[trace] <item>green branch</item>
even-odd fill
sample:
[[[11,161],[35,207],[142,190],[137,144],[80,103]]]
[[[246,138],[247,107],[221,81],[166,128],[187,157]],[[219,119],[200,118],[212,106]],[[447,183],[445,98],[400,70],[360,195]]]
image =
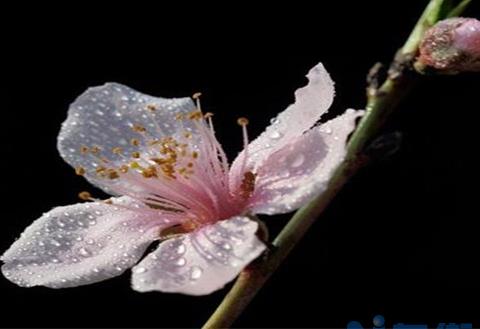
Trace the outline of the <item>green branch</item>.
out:
[[[345,161],[338,167],[330,181],[326,191],[311,202],[297,211],[273,242],[275,248],[263,258],[255,262],[242,272],[233,286],[217,309],[203,327],[208,329],[229,327],[238,317],[247,306],[268,279],[280,265],[294,247],[302,238],[311,226],[353,174],[366,163],[366,157],[363,152],[371,139],[375,137],[385,121],[401,100],[414,85],[419,76],[412,72],[412,61],[416,55],[419,43],[426,29],[446,15],[441,15],[445,4],[444,0],[431,0],[402,48],[400,49],[390,67],[388,77],[379,88],[369,88],[368,101],[365,114],[351,138],[348,145],[348,152]],[[466,5],[461,8],[465,9]]]

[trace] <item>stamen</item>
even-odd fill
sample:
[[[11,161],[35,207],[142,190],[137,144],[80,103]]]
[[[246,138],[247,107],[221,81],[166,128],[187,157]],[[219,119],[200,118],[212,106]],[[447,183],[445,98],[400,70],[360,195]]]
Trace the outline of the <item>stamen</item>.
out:
[[[86,154],[89,152],[89,148],[86,146],[81,146],[80,149],[81,154],[85,155]]]
[[[112,179],[116,179],[120,177],[119,176],[118,172],[114,169],[107,169],[106,173],[108,178],[114,180]]]
[[[137,139],[131,139],[130,141],[131,145],[135,146],[139,146],[139,140]]]
[[[94,146],[90,148],[90,152],[93,154],[98,154],[100,152],[100,148],[98,146]]]
[[[140,158],[140,153],[136,151],[132,152],[131,155],[132,157],[137,159]]]
[[[122,154],[123,151],[121,147],[114,147],[112,150],[113,153],[118,155]]]
[[[88,191],[83,191],[79,193],[78,196],[81,200],[88,201],[92,201],[93,199],[91,195]]]
[[[188,114],[188,119],[193,120],[199,120],[203,118],[203,115],[201,111],[199,110],[195,111],[193,111]]]
[[[136,124],[134,124],[131,128],[134,132],[143,133],[146,131],[146,128],[140,125]]]
[[[147,105],[147,109],[153,112],[157,110],[156,106],[152,104],[148,104],[150,105]]]
[[[202,94],[201,92],[197,92],[193,94],[192,97],[196,102],[196,106],[199,111],[201,111],[200,97]]]
[[[244,172],[244,176],[242,182],[240,186],[241,192],[241,194],[244,199],[248,199],[253,193],[255,188],[255,181],[256,175],[250,171]]]
[[[237,120],[237,122],[242,128],[244,152],[244,154],[242,162],[241,171],[239,172],[244,172],[247,163],[248,155],[248,149],[249,141],[247,128],[246,128],[249,122],[248,118],[242,117]]]
[[[75,169],[75,173],[80,176],[83,176],[86,172],[86,170],[82,167],[76,167]]]

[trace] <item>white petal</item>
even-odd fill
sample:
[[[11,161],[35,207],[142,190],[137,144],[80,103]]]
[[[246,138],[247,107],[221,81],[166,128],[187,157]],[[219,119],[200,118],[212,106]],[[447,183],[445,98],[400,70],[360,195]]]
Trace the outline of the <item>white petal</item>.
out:
[[[142,135],[132,129],[132,125],[140,125],[147,130],[147,136],[159,139],[164,136],[170,136],[174,137],[185,134],[186,130],[192,132],[195,128],[193,121],[182,122],[175,119],[178,114],[186,114],[196,109],[190,98],[167,99],[154,97],[140,93],[126,86],[115,83],[108,83],[102,86],[89,88],[72,103],[69,110],[67,120],[63,123],[61,131],[58,137],[58,148],[62,157],[72,166],[86,169],[85,177],[93,183],[108,192],[113,194],[111,183],[121,183],[121,180],[100,180],[95,174],[95,169],[102,165],[100,158],[109,160],[107,167],[114,167],[125,161],[121,156],[112,152],[113,148],[120,147],[129,158],[132,152],[142,150],[147,141],[142,140]],[[83,146],[100,148],[98,155],[82,154],[81,150]],[[140,147],[131,144],[132,139],[140,140]],[[149,110],[152,105],[156,109],[153,111]],[[190,143],[193,147],[195,143],[193,139]]]
[[[255,171],[269,155],[281,148],[295,139],[311,128],[329,108],[333,100],[335,92],[333,82],[323,65],[319,63],[308,72],[307,77],[310,82],[304,87],[295,91],[295,103],[291,105],[277,116],[262,134],[248,145],[248,157],[247,166],[251,170]],[[242,151],[232,165],[232,179],[233,189],[238,183],[238,177],[242,177],[239,172],[245,151]]]
[[[104,203],[84,203],[68,206],[55,208],[45,214],[26,229],[19,239],[4,254],[0,259],[5,263],[2,267],[3,274],[11,281],[21,286],[27,287],[40,285],[55,288],[69,287],[83,285],[100,281],[119,275],[135,264],[158,234],[159,227],[167,225],[159,220],[148,216],[139,210],[144,206],[138,205],[139,211],[129,210],[123,207],[138,209],[132,199],[123,197],[115,200],[114,205],[108,205]]]
[[[302,136],[270,156],[259,170],[257,176],[255,191],[252,197],[250,206],[252,213],[275,214],[289,212],[300,207],[325,190],[330,179],[338,165],[342,162],[346,154],[346,141],[348,136],[353,130],[355,126],[355,119],[362,115],[363,111],[348,110],[343,114],[318,127],[312,129]]]
[[[195,232],[171,239],[163,243],[153,252],[133,268],[132,284],[134,289],[141,292],[150,291],[157,291],[181,293],[191,295],[203,295],[208,294],[221,288],[227,283],[234,279],[245,266],[260,255],[265,249],[265,245],[254,235],[259,224],[244,217],[238,216],[201,229]]]

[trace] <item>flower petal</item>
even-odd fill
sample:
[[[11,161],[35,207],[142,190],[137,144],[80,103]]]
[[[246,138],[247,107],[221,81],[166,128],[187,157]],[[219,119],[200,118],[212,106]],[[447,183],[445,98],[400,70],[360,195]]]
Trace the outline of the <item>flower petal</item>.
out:
[[[363,111],[347,110],[345,113],[319,126],[312,129],[288,145],[269,156],[257,173],[254,194],[251,198],[250,208],[253,213],[274,214],[289,212],[301,207],[325,189],[335,169],[344,159],[346,152],[346,141],[348,136],[353,130],[355,126],[355,119],[363,114]]]
[[[134,289],[141,292],[150,291],[174,292],[192,295],[203,295],[208,294],[221,288],[227,283],[234,279],[243,268],[262,253],[266,247],[255,235],[258,226],[256,222],[250,220],[246,217],[238,216],[203,228],[195,232],[171,239],[163,243],[153,252],[133,268],[132,284]]]
[[[1,256],[1,260],[5,263],[2,267],[3,274],[11,281],[21,286],[27,287],[40,285],[55,288],[69,287],[83,285],[100,281],[119,275],[136,263],[150,243],[158,236],[158,229],[170,224],[151,217],[152,212],[141,205],[137,205],[131,198],[122,197],[114,200],[112,205],[98,202],[92,203],[84,203],[68,206],[55,208],[45,214],[24,231],[19,239]]]
[[[304,87],[295,91],[295,103],[291,105],[277,116],[262,134],[248,145],[247,167],[251,170],[255,171],[269,155],[273,153],[301,135],[312,127],[328,109],[333,101],[335,91],[333,82],[323,65],[319,63],[308,72],[307,77],[310,82]],[[244,149],[238,156],[233,163],[231,172],[232,176],[231,182],[233,189],[238,184],[242,174],[240,171],[243,164],[243,158],[246,154]]]
[[[112,180],[98,179],[97,170],[101,167],[118,167],[121,162],[135,152],[142,152],[148,142],[166,136],[175,137],[195,130],[196,126],[192,120],[184,122],[176,119],[178,115],[184,115],[195,110],[195,106],[190,98],[167,99],[154,97],[140,93],[126,86],[115,83],[108,83],[102,86],[89,88],[71,104],[66,121],[63,124],[58,139],[58,148],[62,157],[71,165],[76,168],[82,168],[88,180],[111,194],[118,194],[112,186],[116,183],[122,184],[122,180]],[[189,145],[196,144],[192,140]]]

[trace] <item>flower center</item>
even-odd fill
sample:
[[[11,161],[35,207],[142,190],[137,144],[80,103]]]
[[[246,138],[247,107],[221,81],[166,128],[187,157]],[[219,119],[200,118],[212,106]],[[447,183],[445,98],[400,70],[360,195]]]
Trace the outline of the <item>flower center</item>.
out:
[[[211,113],[202,114],[198,93],[193,96],[197,104],[196,110],[186,113],[179,113],[173,118],[178,128],[172,136],[165,136],[158,124],[154,113],[158,110],[154,103],[147,105],[144,109],[151,117],[155,131],[140,124],[131,124],[131,130],[139,135],[129,141],[130,147],[117,146],[105,151],[97,146],[82,146],[80,152],[85,156],[92,157],[96,164],[93,173],[81,167],[76,168],[76,173],[111,182],[106,184],[117,193],[130,196],[140,200],[153,209],[174,214],[184,213],[192,227],[225,219],[242,212],[247,201],[254,192],[256,175],[246,168],[248,153],[248,135],[247,131],[248,119],[240,117],[237,122],[242,128],[244,152],[240,174],[242,178],[239,188],[235,191],[231,191],[230,186],[229,166],[226,155],[215,136]]]

